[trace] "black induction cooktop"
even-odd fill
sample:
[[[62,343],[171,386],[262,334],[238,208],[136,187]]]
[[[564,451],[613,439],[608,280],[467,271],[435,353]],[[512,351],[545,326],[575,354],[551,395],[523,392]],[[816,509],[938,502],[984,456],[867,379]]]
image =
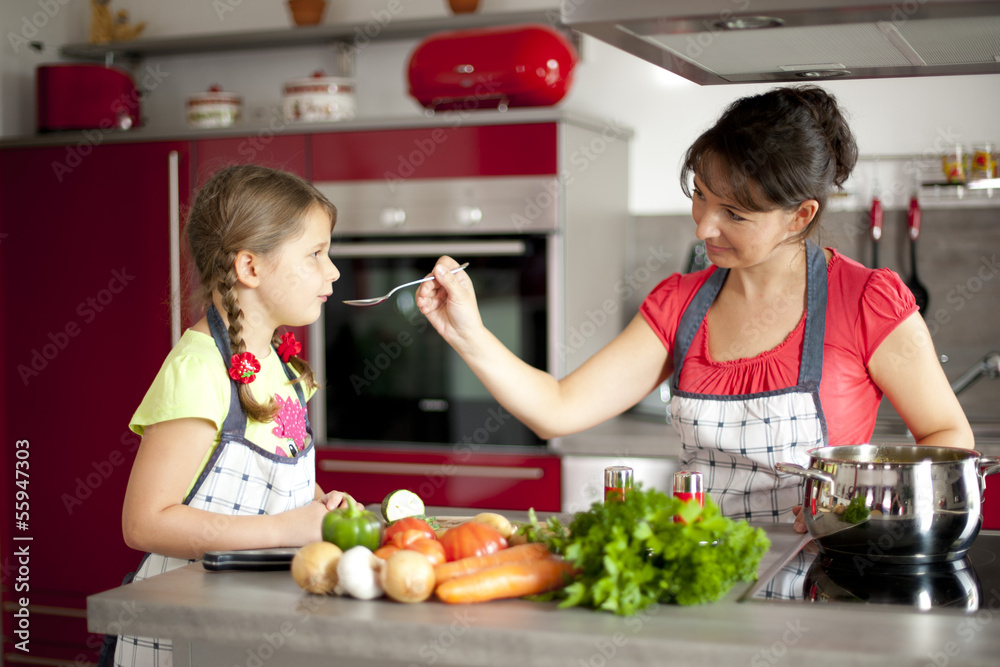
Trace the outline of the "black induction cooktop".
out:
[[[981,531],[964,558],[948,562],[923,565],[880,564],[869,561],[856,562],[851,559],[835,559],[821,553],[813,541],[808,542],[768,572],[743,596],[743,601],[789,603],[894,605],[921,611],[956,610],[971,612],[1000,604],[1000,531]]]

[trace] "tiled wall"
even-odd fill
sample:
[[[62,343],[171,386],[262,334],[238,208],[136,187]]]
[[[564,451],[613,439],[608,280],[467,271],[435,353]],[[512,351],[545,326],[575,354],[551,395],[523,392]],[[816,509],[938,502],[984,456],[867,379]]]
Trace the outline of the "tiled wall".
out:
[[[1000,350],[1000,204],[999,200],[994,208],[924,208],[921,238],[918,242],[918,276],[929,292],[928,322],[938,354],[948,356],[942,367],[951,382],[991,350]],[[643,296],[662,279],[686,266],[689,249],[695,241],[694,224],[689,215],[634,216],[629,231],[632,256],[628,259],[629,275],[636,288],[626,301],[626,321],[636,311]],[[867,265],[871,264],[871,245],[867,230],[867,212],[830,212],[825,217],[817,241]],[[885,211],[884,234],[879,251],[881,264],[898,272],[906,281],[910,270],[905,210]],[[971,421],[1000,422],[1000,380],[983,378],[958,397]],[[888,402],[883,401],[880,419],[898,419]],[[667,255],[666,262],[655,259]]]

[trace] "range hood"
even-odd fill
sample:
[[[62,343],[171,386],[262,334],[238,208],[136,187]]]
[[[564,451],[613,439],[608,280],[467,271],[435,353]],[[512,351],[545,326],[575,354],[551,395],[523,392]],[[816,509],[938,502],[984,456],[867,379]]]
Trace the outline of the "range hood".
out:
[[[866,3],[859,0],[562,0],[561,16],[563,24],[615,46],[699,84],[718,84],[787,81],[816,81],[826,79],[931,76],[986,73],[1000,73],[1000,3],[996,0],[876,0]]]

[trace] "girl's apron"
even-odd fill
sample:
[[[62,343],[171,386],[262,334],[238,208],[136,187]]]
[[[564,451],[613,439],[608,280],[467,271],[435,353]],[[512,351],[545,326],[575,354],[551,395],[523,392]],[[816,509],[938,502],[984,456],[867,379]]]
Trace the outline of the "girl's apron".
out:
[[[728,269],[717,269],[699,290],[681,318],[676,337],[670,417],[682,441],[681,468],[702,471],[706,490],[726,516],[756,521],[793,521],[792,506],[800,504],[801,479],[791,475],[777,475],[774,463],[789,462],[809,466],[808,450],[826,445],[828,436],[819,394],[823,363],[827,293],[827,267],[823,251],[815,243],[807,242],[807,284],[804,340],[798,384],[790,388],[743,395],[710,395],[680,391],[678,386],[686,355],[695,335],[728,275]]]
[[[239,400],[236,381],[232,381],[229,411],[223,425],[220,440],[188,496],[183,501],[186,505],[218,514],[218,529],[228,520],[226,515],[251,515],[278,514],[307,504],[315,499],[315,461],[311,427],[306,423],[307,441],[302,451],[292,458],[264,450],[244,437],[247,419]],[[143,664],[164,667],[172,665],[172,642],[168,639],[128,636],[126,625],[116,647],[115,662],[116,667],[138,667]],[[196,561],[145,553],[133,581],[138,581]],[[207,314],[210,331],[228,368],[232,354],[226,329],[215,307],[211,305]],[[293,383],[300,405],[305,406],[306,401],[300,383]],[[192,543],[211,540],[211,534],[192,536]],[[296,377],[287,364],[282,364],[290,381]]]

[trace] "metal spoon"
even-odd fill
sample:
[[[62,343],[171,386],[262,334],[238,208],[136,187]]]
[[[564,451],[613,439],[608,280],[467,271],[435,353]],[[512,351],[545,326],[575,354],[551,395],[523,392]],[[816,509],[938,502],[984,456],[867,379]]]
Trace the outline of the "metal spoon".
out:
[[[371,306],[379,304],[387,300],[393,294],[403,288],[434,280],[434,276],[429,276],[424,278],[397,286],[384,296],[372,298],[352,300],[346,300],[342,302],[345,304],[355,306]],[[453,274],[463,270],[470,266],[467,262],[450,271]]]

